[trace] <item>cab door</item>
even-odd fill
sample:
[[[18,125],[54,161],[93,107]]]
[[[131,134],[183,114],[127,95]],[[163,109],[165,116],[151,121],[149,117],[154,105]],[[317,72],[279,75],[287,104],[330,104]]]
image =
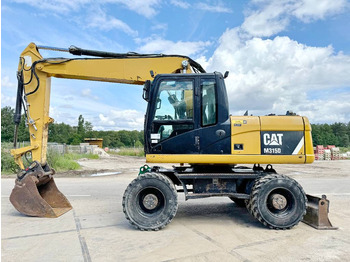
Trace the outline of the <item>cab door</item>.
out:
[[[198,113],[198,100],[198,96],[195,95],[195,87],[198,80],[194,77],[187,76],[175,77],[173,75],[170,77],[161,77],[155,81],[151,102],[149,103],[147,127],[145,131],[148,139],[148,149],[145,153],[158,154],[194,154],[199,152],[198,144],[196,144],[196,135],[198,138],[198,124],[196,124],[195,117]]]
[[[197,118],[199,129],[198,128],[199,144],[199,154],[230,154],[231,137],[230,124],[228,109],[228,104],[226,90],[223,79],[223,76],[219,73],[215,73],[207,76],[202,76],[200,80],[199,90],[200,108]]]

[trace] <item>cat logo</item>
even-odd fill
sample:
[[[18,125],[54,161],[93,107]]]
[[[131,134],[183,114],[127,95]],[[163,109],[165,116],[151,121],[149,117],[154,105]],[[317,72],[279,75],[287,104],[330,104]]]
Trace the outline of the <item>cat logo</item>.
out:
[[[282,140],[283,134],[274,133],[270,134],[269,133],[265,133],[263,136],[264,145],[277,146],[282,146]]]

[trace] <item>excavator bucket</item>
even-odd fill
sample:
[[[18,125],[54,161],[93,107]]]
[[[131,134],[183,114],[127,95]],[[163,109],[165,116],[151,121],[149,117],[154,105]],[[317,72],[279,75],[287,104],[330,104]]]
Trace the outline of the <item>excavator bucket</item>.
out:
[[[307,209],[306,215],[304,216],[303,221],[305,223],[317,229],[322,230],[332,230],[337,229],[337,227],[333,227],[328,217],[329,209],[329,201],[326,197],[326,195],[322,195],[322,198],[317,197],[309,195],[306,195],[308,200]]]
[[[10,201],[15,208],[21,213],[30,216],[45,217],[54,218],[62,215],[72,209],[70,202],[67,199],[58,189],[51,174],[47,176],[44,171],[36,170],[28,174],[21,179],[16,179],[14,188],[10,196]]]

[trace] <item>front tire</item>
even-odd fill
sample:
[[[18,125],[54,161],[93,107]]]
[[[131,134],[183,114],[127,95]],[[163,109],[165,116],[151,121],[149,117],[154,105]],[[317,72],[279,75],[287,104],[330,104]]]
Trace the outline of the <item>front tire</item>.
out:
[[[155,173],[146,173],[139,176],[131,182],[125,191],[123,198],[123,211],[126,217],[132,225],[141,230],[159,230],[163,228],[168,224],[169,224],[175,215],[178,207],[177,194],[174,184],[169,178],[163,175]]]
[[[284,175],[274,174],[271,174],[258,178],[253,186],[250,199],[247,205],[251,214],[264,225],[274,229],[289,229],[298,224],[306,213],[307,198],[304,191],[297,181]]]

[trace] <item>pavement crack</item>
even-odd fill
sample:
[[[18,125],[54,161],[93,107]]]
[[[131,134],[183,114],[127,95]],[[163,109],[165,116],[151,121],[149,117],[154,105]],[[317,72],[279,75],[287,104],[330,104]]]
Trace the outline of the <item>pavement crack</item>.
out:
[[[82,229],[79,217],[77,217],[75,212],[73,208],[73,214],[76,227],[76,229],[78,236],[80,244],[82,250],[82,254],[84,259],[84,262],[90,262],[92,261],[90,256],[89,252],[85,239],[81,234],[81,229]]]
[[[34,237],[49,235],[59,234],[64,233],[74,232],[75,231],[74,229],[72,230],[56,231],[55,232],[43,233],[27,235],[11,237],[6,238],[2,238],[2,240],[9,240],[25,238]]]
[[[268,243],[282,240],[290,237],[290,235],[286,235],[288,236],[276,237],[277,238],[272,238],[265,240],[257,241],[250,243],[237,246],[232,249],[231,252],[235,252],[235,250],[241,249],[243,248],[255,246],[264,244]]]
[[[185,226],[198,235],[203,238],[209,241],[222,250],[233,257],[240,259],[242,261],[249,261],[249,260],[240,254],[232,250],[230,251],[226,250],[226,248],[220,243],[209,236],[195,229],[191,228],[187,226]]]

